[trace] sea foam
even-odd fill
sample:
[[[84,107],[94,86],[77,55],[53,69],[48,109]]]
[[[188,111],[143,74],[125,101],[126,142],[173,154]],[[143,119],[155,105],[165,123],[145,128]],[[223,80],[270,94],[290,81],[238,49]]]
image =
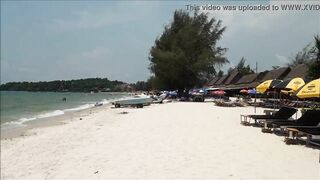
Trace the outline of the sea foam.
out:
[[[55,110],[50,112],[46,112],[38,114],[32,117],[24,117],[17,120],[13,121],[6,122],[1,125],[1,129],[5,129],[18,127],[22,127],[26,126],[25,122],[26,123],[30,121],[39,120],[37,119],[47,118],[51,117],[58,116],[65,114],[66,112],[70,112],[83,110],[95,107],[95,103],[94,102],[90,102],[90,103],[85,104],[72,108],[65,109],[61,110]],[[106,99],[102,99],[101,101],[98,101],[104,105],[108,104],[111,102]],[[116,98],[117,100],[122,99],[129,98],[127,97],[123,97],[119,98]],[[113,100],[115,100],[114,98]]]

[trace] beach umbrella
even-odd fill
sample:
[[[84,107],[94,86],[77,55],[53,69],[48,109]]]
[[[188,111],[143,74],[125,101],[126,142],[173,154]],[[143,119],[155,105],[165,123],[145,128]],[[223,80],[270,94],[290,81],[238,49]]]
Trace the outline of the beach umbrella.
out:
[[[204,90],[208,91],[212,91],[220,89],[218,88],[209,87]]]
[[[257,92],[262,93],[266,92],[269,88],[270,89],[276,85],[282,82],[282,80],[272,79],[274,80],[268,80],[263,82],[256,87]]]
[[[291,92],[295,92],[296,91],[305,84],[304,80],[301,78],[291,78],[293,79],[289,79],[285,80],[282,82],[274,86],[273,88],[279,90],[285,90],[283,91],[281,92],[287,92],[287,93]]]
[[[169,94],[167,95],[173,96],[177,96],[179,94],[175,91],[171,91],[167,93]]]
[[[205,94],[207,93],[207,90],[204,88],[200,89],[196,92],[200,93]]]
[[[320,78],[318,79],[316,79],[304,85],[304,86],[297,90],[296,95],[297,97],[302,98],[319,98],[320,96]]]
[[[190,91],[189,89],[189,94],[192,95],[203,94],[207,94],[207,90],[203,89],[191,89]]]
[[[242,89],[241,88],[240,93],[247,94],[248,94],[248,90],[246,89]]]
[[[261,94],[259,93],[254,89],[249,89],[248,92],[248,94]]]
[[[211,94],[214,95],[220,95],[220,96],[225,94],[226,92],[222,90],[218,90],[216,91],[212,91]]]

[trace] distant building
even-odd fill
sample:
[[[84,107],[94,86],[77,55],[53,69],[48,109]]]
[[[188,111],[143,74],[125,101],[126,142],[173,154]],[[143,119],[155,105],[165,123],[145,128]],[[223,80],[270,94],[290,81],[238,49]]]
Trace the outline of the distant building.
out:
[[[217,76],[215,77],[214,77],[210,80],[209,81],[207,85],[210,86],[212,86],[221,78]]]
[[[284,80],[284,79],[300,77],[304,79],[305,80],[307,80],[307,71],[308,67],[304,64],[301,64],[291,69],[288,67],[283,67],[275,69],[268,71],[261,72],[257,74],[250,74],[241,76],[237,70],[233,70],[230,74],[222,76],[223,77],[215,77],[211,79],[208,83],[209,86],[220,88],[227,90],[235,90],[235,91],[246,88],[254,88],[261,83],[267,80],[276,79]]]
[[[258,74],[247,74],[249,75],[245,75],[240,78],[237,82],[227,87],[229,89],[236,89],[251,88],[256,87],[256,85],[255,81],[257,80]]]
[[[217,80],[214,84],[214,86],[219,86],[223,85],[226,80],[227,80],[228,76],[229,75],[225,75],[223,76]]]
[[[309,80],[307,78],[307,73],[308,69],[307,65],[303,64],[300,64],[295,67],[291,69],[291,70],[284,79],[294,78],[299,77],[305,80],[305,81]]]
[[[234,69],[229,75],[224,83],[226,85],[235,84],[241,77],[241,76],[238,71],[239,70]]]
[[[268,80],[275,79],[279,79],[281,80],[285,78],[290,71],[290,68],[288,67],[283,67],[281,68],[275,69],[268,72],[267,73],[261,80],[260,82],[262,82]]]

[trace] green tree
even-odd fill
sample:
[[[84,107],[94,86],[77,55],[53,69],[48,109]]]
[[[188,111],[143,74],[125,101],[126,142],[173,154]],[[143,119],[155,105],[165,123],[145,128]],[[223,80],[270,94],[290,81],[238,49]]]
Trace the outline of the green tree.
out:
[[[243,57],[242,57],[239,62],[235,68],[230,68],[229,67],[228,74],[232,73],[232,71],[236,69],[240,75],[245,75],[254,73],[255,72],[251,69],[250,65],[245,66],[245,61],[247,60]]]
[[[310,43],[300,51],[293,57],[291,57],[291,62],[287,65],[292,68],[300,64],[306,64],[308,65],[312,60],[316,59],[316,55],[315,50],[316,52],[316,46],[313,46],[312,43]]]
[[[320,39],[319,35],[318,35],[314,37],[315,42],[314,49],[311,53],[313,54],[313,59],[310,61],[309,66],[308,73],[308,77],[311,79],[315,79],[320,78]]]
[[[219,70],[219,72],[217,74],[218,77],[222,77],[224,74],[225,73],[221,70]]]
[[[218,47],[217,43],[225,30],[225,27],[221,27],[221,22],[213,18],[209,19],[207,14],[195,12],[193,16],[190,16],[189,13],[181,10],[174,11],[173,21],[165,27],[164,31],[160,37],[155,40],[155,44],[150,51],[150,70],[154,75],[153,81],[157,82],[158,86],[170,90],[178,89],[180,95],[183,90],[202,85],[209,79],[215,75],[216,75],[216,68],[219,67],[228,62],[228,60],[223,56],[226,50],[225,48]]]
[[[102,78],[86,78],[88,79],[71,80],[65,81],[33,82],[11,82],[4,84],[0,85],[0,90],[13,91],[48,91],[61,92],[65,91],[78,92],[101,91],[104,91],[108,89],[114,91],[116,86],[124,84],[123,82],[119,81],[111,81],[106,78],[100,79]]]

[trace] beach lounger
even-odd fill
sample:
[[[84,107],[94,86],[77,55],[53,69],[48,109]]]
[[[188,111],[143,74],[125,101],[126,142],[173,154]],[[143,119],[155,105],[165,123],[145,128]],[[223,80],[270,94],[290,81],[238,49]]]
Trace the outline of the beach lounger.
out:
[[[320,110],[309,110],[305,112],[299,119],[290,121],[282,120],[278,120],[270,121],[272,124],[274,128],[280,127],[297,126],[317,126],[320,122]]]
[[[285,107],[285,106],[281,108],[276,112],[272,114],[268,115],[240,115],[240,123],[244,125],[249,125],[252,118],[255,122],[255,124],[260,120],[266,120],[275,119],[280,120],[278,119],[286,120],[290,118],[290,117],[296,113],[297,109],[290,107]]]
[[[316,136],[320,135],[320,126],[292,126],[294,127],[290,127],[286,128],[287,132],[288,132],[286,137],[285,138],[285,142],[288,144],[296,144],[300,139],[301,141],[300,137],[305,136],[307,137],[306,140],[305,139],[307,145],[310,144],[320,146],[320,140],[318,139],[312,139],[312,136]]]
[[[264,128],[263,126],[262,132],[269,132],[272,130],[270,129],[282,128],[282,129],[287,127],[298,126],[317,126],[320,122],[320,111],[318,110],[307,110],[299,119],[295,120],[285,120],[281,119],[266,120],[264,123]]]

